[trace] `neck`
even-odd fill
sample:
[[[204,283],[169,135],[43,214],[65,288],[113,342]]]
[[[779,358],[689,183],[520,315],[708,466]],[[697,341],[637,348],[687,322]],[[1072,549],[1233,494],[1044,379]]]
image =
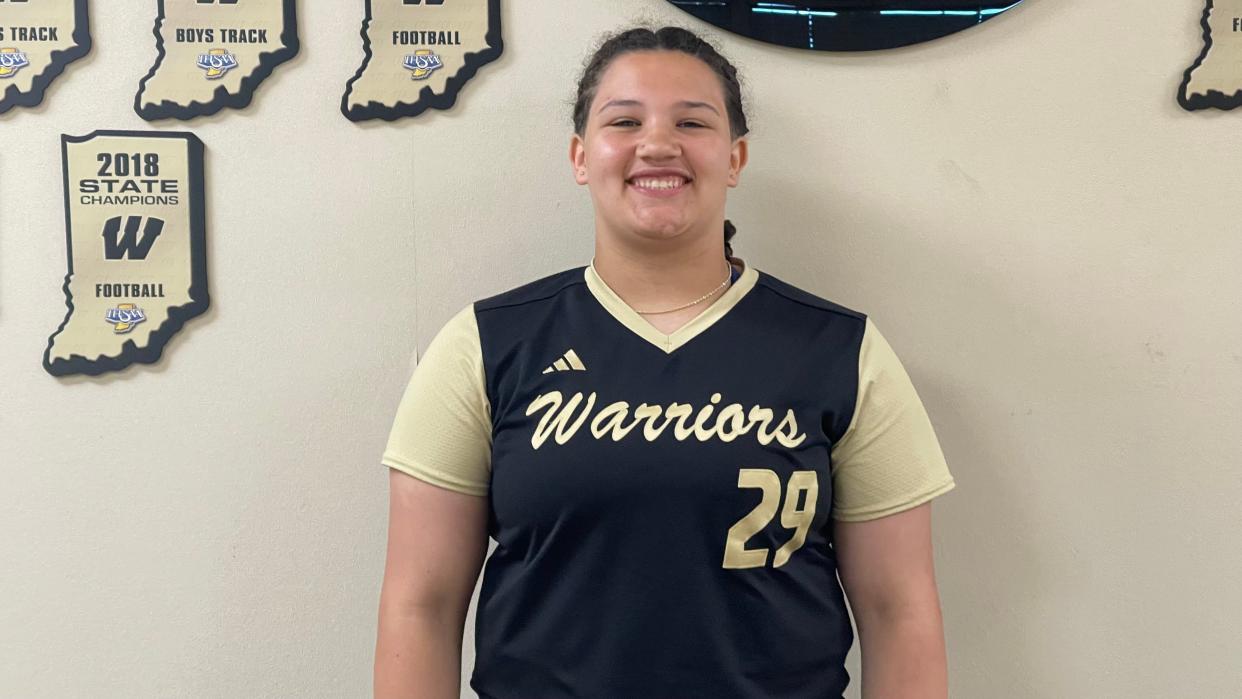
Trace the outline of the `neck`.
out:
[[[632,308],[645,309],[671,308],[692,301],[717,288],[729,273],[724,254],[722,237],[691,249],[655,252],[638,250],[610,243],[607,239],[597,236],[593,264],[597,273],[614,292]],[[703,309],[727,290],[728,284],[694,307]]]

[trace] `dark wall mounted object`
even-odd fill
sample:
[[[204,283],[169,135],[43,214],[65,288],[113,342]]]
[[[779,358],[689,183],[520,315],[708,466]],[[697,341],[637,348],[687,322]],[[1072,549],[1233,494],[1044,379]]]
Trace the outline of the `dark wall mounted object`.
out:
[[[802,0],[788,2],[744,0],[668,0],[671,4],[696,17],[728,31],[769,43],[798,48],[828,51],[862,51],[894,48],[936,39],[978,25],[1020,4],[1021,0]]]

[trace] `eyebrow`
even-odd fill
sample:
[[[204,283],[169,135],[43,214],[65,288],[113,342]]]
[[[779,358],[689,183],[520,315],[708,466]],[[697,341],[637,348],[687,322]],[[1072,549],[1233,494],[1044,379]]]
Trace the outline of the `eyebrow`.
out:
[[[610,100],[600,107],[597,113],[613,107],[638,107],[643,105],[640,101],[631,99],[623,100]],[[708,109],[719,116],[719,111],[712,105],[706,102],[696,101],[684,100],[677,103],[676,106],[681,108],[696,109]]]

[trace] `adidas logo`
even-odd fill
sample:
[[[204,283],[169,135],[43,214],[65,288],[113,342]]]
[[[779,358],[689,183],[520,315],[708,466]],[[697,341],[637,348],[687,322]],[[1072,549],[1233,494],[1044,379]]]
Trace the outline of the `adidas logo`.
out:
[[[550,366],[541,372],[545,374],[557,371],[585,371],[586,369],[582,362],[573,349],[569,349]]]

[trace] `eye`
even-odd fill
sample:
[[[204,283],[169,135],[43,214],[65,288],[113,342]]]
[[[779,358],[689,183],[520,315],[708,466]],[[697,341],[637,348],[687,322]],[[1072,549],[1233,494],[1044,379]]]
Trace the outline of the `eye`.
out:
[[[701,122],[695,121],[683,121],[679,122],[679,126],[684,126],[698,128],[704,128],[707,126]]]
[[[612,121],[610,125],[620,127],[632,127],[640,125],[636,120],[628,118],[623,118]]]

